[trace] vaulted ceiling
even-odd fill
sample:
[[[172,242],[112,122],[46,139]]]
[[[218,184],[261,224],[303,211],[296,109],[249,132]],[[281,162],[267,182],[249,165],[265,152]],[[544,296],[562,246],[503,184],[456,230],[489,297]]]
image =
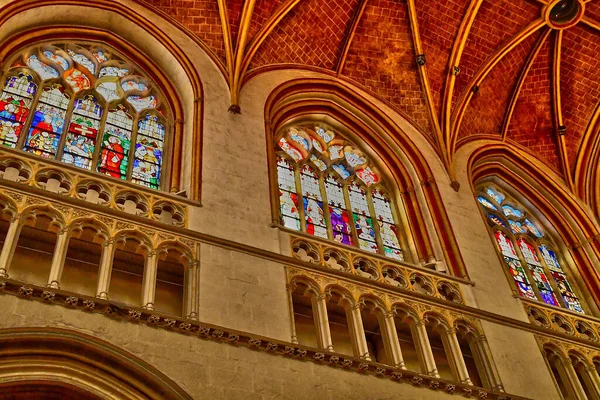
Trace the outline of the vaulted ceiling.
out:
[[[196,35],[205,44],[228,80],[235,112],[241,85],[251,77],[263,71],[279,68],[303,68],[319,71],[352,83],[368,91],[404,115],[429,139],[452,172],[452,156],[463,143],[483,137],[504,142],[525,150],[562,176],[573,190],[582,161],[588,160],[593,136],[599,134],[594,122],[600,112],[600,0],[577,0],[580,10],[567,22],[549,17],[557,0],[168,0],[148,0],[145,2],[175,19]],[[563,6],[570,7],[570,0],[562,0]]]

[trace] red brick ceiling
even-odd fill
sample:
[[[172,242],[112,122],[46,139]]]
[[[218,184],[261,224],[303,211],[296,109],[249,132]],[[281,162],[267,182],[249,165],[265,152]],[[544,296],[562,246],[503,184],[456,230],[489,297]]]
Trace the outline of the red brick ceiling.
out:
[[[543,24],[529,34],[521,35],[527,26],[542,19],[543,9],[549,0],[183,0],[146,0],[153,6],[179,21],[205,43],[228,76],[234,101],[241,88],[231,84],[266,69],[295,67],[318,70],[352,83],[368,91],[406,116],[436,147],[439,152],[454,151],[465,141],[481,135],[521,146],[563,176],[570,175],[579,152],[582,137],[598,105],[600,94],[600,0],[586,1],[584,19],[573,27],[560,31]],[[524,40],[518,40],[478,82],[477,92],[469,99],[467,95],[476,83],[474,79],[504,45],[522,36]],[[553,90],[555,82],[560,94],[563,122],[567,129],[564,149],[560,149],[554,103],[556,97]],[[416,60],[418,45],[426,56],[425,73],[431,92],[424,89]],[[226,43],[223,34],[229,30],[231,68],[227,66]],[[459,74],[453,77],[451,60],[459,54]],[[248,33],[246,43],[238,44],[242,30]],[[557,83],[553,65],[559,54]],[[251,13],[247,23],[242,21],[245,8]],[[566,155],[566,163],[561,164],[561,153]],[[235,72],[237,59],[243,67]],[[229,25],[223,30],[222,21]]]

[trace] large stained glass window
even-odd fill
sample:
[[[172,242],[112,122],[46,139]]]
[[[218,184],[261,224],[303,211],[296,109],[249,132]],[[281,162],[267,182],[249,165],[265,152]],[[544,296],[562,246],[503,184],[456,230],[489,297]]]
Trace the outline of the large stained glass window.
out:
[[[566,308],[579,313],[584,313],[583,307],[563,267],[555,247],[536,221],[530,216],[522,205],[505,194],[494,186],[487,184],[480,188],[477,199],[492,228],[508,273],[512,278],[520,296],[535,300],[539,300],[549,305]]]
[[[399,239],[394,206],[375,166],[361,150],[342,135],[324,124],[317,123],[298,125],[287,129],[279,136],[277,144],[277,167],[281,222],[284,227],[359,248],[365,251],[403,260],[403,254]]]
[[[32,46],[9,60],[10,67],[4,77],[0,100],[0,146],[21,149],[42,157],[55,159],[82,169],[93,171],[155,189],[160,189],[167,129],[166,109],[158,101],[160,95],[156,86],[138,67],[117,52],[103,45],[81,42],[53,42]]]

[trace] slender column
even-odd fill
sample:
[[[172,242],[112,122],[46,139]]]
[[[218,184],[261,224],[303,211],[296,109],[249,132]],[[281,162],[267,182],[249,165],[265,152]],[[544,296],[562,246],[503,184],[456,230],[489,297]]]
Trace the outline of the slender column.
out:
[[[402,354],[394,319],[394,313],[390,312],[386,312],[381,319],[381,331],[389,353],[390,360],[390,364],[397,368],[406,369]]]
[[[600,400],[600,377],[599,377],[595,367],[593,366],[586,366],[583,376],[590,391],[592,396],[592,400]]]
[[[111,277],[112,267],[115,247],[115,243],[114,239],[109,239],[104,242],[102,246],[102,252],[99,267],[97,288],[96,293],[96,297],[103,299],[108,299],[108,293]]]
[[[0,253],[0,277],[4,278],[8,278],[8,271],[11,265],[13,256],[17,245],[22,226],[20,216],[16,216],[11,219],[9,228],[5,239],[4,244]]]
[[[288,301],[289,308],[291,312],[290,313],[290,320],[291,342],[295,344],[299,344],[298,340],[295,319],[293,300],[293,293],[296,287],[294,283],[286,285]],[[315,326],[315,329],[317,333],[317,338],[319,335],[319,331],[316,324],[314,320],[315,316],[315,312],[313,312],[313,322]],[[312,307],[314,310],[314,302],[313,303]]]
[[[417,321],[413,329],[415,334],[416,341],[421,357],[426,374],[434,377],[439,378],[440,376],[438,372],[428,336],[426,328],[426,323],[424,319]]]
[[[158,256],[156,250],[151,250],[153,251],[148,252],[145,262],[144,274],[143,278],[142,297],[142,307],[150,310],[154,310],[155,295],[156,289],[156,283],[158,264]]]
[[[356,345],[357,356],[362,359],[370,361],[371,359],[369,352],[363,325],[361,313],[360,314],[361,306],[359,302],[350,306],[347,310],[347,315],[350,323],[351,335],[354,339],[355,347]]]
[[[574,395],[576,399],[581,400],[589,400],[580,382],[571,360],[570,358],[565,360],[561,359],[560,361],[564,370],[569,386],[571,386]]]
[[[57,235],[57,239],[54,251],[47,287],[48,286],[52,288],[59,289],[60,287],[59,281],[60,281],[63,270],[70,237],[69,229],[65,228],[59,231]]]
[[[478,350],[480,355],[480,360],[484,367],[486,376],[490,386],[492,390],[504,392],[504,388],[499,374],[496,366],[493,360],[491,352],[487,339],[483,334],[474,339],[474,343]]]
[[[460,346],[456,333],[456,329],[452,328],[445,331],[445,340],[448,346],[451,357],[455,371],[460,382],[464,384],[473,385],[469,375]]]
[[[198,282],[199,262],[196,260],[192,260],[186,269],[185,284],[185,317],[196,320],[198,319],[198,298],[197,294],[199,285],[198,286]]]
[[[318,296],[312,295],[311,299],[313,310],[315,326],[317,330],[320,347],[330,352],[334,352],[327,312],[326,301],[327,296],[323,294],[319,294]]]

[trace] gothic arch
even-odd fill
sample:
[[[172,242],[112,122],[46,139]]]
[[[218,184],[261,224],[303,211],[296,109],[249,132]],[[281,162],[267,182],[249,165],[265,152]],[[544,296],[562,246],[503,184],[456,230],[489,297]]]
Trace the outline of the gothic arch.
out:
[[[583,283],[591,297],[588,301],[588,305],[596,310],[600,300],[600,278],[593,265],[600,256],[599,230],[596,222],[582,202],[575,198],[560,178],[553,176],[521,153],[517,147],[504,143],[499,145],[478,143],[479,147],[468,156],[467,167],[471,189],[475,193],[475,185],[485,180],[511,183],[503,187],[525,199],[547,219],[547,223],[554,231],[555,238],[560,240],[564,245],[563,252],[569,254],[573,261],[572,273]]]
[[[3,50],[0,54],[0,65],[15,46],[20,46],[48,38],[82,37],[91,40],[103,41],[128,54],[133,54],[134,59],[143,59],[142,53],[154,61],[142,63],[150,76],[158,82],[160,87],[171,102],[171,108],[174,122],[170,173],[168,187],[171,192],[177,192],[187,188],[189,200],[200,200],[202,139],[203,99],[203,87],[197,70],[181,47],[165,32],[172,28],[166,20],[164,24],[155,24],[141,14],[134,6],[136,1],[129,5],[119,4],[103,0],[94,2],[71,0],[58,1],[42,0],[40,1],[19,1],[4,7],[0,13],[0,22],[6,29],[6,36],[0,38]],[[189,158],[183,151],[187,146],[195,149]],[[28,26],[22,26],[24,20]]]
[[[49,328],[16,328],[0,330],[0,390],[18,385],[37,384],[41,383],[52,386],[62,386],[69,385],[79,391],[88,394],[89,398],[150,399],[166,398],[184,400],[193,398],[168,377],[152,366],[139,358],[109,343],[85,334],[63,329]]]
[[[333,121],[358,135],[352,139],[366,144],[386,167],[384,173],[397,188],[397,200],[401,194],[404,201],[395,204],[403,204],[405,213],[404,229],[407,235],[414,260],[424,263],[443,258],[455,276],[468,277],[452,229],[442,202],[439,190],[430,167],[422,152],[402,129],[372,103],[356,92],[339,82],[324,78],[304,79],[300,78],[283,83],[273,90],[266,101],[265,110],[265,126],[269,142],[268,151],[272,195],[271,199],[273,222],[277,224],[278,206],[276,191],[276,174],[273,168],[275,164],[275,150],[271,143],[280,129],[291,122],[317,116],[328,121]],[[429,229],[421,229],[417,234],[413,231],[418,227],[433,226]],[[432,238],[440,239],[438,247]],[[425,199],[426,207],[420,203],[421,198]],[[440,254],[435,254],[441,246]]]

